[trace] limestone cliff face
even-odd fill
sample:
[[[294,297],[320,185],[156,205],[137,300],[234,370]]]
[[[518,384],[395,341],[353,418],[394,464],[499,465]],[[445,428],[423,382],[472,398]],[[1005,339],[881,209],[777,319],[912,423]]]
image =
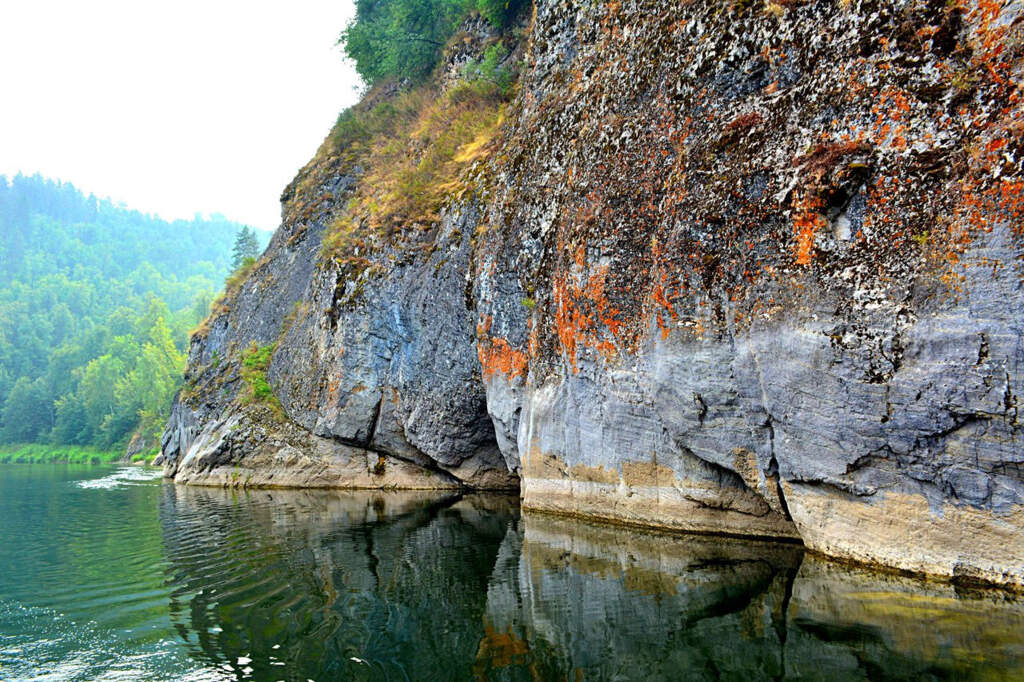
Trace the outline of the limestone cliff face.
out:
[[[521,487],[525,507],[675,529],[799,539],[821,553],[920,571],[1024,586],[1024,440],[1017,410],[1024,383],[1024,188],[1021,99],[1024,6],[1019,2],[654,2],[573,3],[537,1],[525,40],[512,53],[521,64],[518,93],[487,151],[462,178],[437,218],[374,234],[358,219],[344,259],[321,247],[374,175],[350,150],[327,143],[284,195],[284,221],[263,259],[193,341],[185,390],[163,438],[166,473],[188,483],[354,487]],[[248,400],[255,353],[273,347],[265,375],[275,400]]]

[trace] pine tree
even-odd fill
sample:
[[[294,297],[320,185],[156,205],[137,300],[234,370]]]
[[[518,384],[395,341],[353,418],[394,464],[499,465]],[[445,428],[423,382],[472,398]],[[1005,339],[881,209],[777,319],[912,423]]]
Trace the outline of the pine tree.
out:
[[[252,228],[244,227],[237,232],[234,246],[232,252],[232,270],[237,270],[249,262],[254,261],[258,254],[259,246],[255,232]]]

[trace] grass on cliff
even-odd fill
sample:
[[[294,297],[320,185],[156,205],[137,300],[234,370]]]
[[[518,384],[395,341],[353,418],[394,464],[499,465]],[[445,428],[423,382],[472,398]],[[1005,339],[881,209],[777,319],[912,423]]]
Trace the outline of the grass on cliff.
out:
[[[65,463],[88,464],[108,463],[116,461],[122,457],[124,453],[120,451],[110,451],[90,447],[34,444],[0,445],[0,463],[6,464],[13,463]]]
[[[277,343],[259,346],[254,341],[251,346],[243,352],[242,357],[241,375],[246,387],[241,397],[241,402],[246,405],[257,404],[262,404],[270,408],[275,415],[283,418],[283,409],[266,378],[266,373],[276,349]]]
[[[428,229],[439,220],[441,210],[452,197],[461,197],[470,186],[465,178],[476,163],[486,157],[504,117],[504,109],[515,88],[508,71],[495,67],[493,56],[472,67],[474,72],[441,94],[435,85],[421,86],[388,98],[374,106],[343,112],[332,134],[333,142],[348,162],[368,168],[353,197],[334,221],[324,243],[324,254],[346,262],[368,264],[366,255],[376,241]]]

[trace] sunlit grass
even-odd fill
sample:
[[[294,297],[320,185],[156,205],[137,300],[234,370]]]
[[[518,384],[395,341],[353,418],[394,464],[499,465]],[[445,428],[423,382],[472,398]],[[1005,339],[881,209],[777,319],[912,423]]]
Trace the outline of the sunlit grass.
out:
[[[364,261],[372,241],[428,228],[439,219],[441,210],[452,197],[460,195],[465,185],[464,173],[489,154],[492,141],[503,121],[503,112],[508,95],[493,83],[478,80],[462,82],[442,93],[433,85],[425,85],[393,96],[369,109],[347,111],[340,118],[333,135],[336,148],[368,170],[356,192],[343,211],[336,216],[324,244],[325,252],[345,262]]]

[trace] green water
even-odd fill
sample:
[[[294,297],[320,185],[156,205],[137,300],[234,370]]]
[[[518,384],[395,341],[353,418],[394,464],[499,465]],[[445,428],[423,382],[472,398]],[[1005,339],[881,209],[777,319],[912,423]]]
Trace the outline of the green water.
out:
[[[415,493],[357,493],[285,491],[230,492],[169,485],[145,469],[62,465],[0,466],[0,679],[61,680],[339,680],[521,680],[1024,679],[1024,602],[998,591],[971,591],[839,566],[807,556],[794,546],[642,533],[520,513],[514,498]]]

